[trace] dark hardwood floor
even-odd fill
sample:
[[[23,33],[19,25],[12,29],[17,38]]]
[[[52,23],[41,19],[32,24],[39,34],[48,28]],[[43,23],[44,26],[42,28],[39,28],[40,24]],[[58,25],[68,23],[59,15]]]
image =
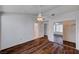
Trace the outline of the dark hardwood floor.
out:
[[[76,48],[76,44],[73,42],[65,41],[64,39],[63,44]]]
[[[70,47],[71,46],[61,45],[59,44],[54,42],[50,42],[47,38],[48,37],[41,37],[43,38],[39,38],[25,43],[12,47],[11,47],[7,49],[1,50],[0,53],[3,54],[79,54],[79,51],[74,48]]]

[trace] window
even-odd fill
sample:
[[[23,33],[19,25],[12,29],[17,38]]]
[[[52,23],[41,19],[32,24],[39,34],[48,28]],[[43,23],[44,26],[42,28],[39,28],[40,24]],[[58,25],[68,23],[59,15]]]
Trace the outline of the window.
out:
[[[54,32],[63,32],[63,24],[61,23],[55,23],[54,26]]]

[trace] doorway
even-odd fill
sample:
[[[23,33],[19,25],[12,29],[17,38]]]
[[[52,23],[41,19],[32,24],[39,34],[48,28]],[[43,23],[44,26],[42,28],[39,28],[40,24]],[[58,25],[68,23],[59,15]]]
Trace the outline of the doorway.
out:
[[[48,28],[48,21],[44,21],[44,37],[48,37],[47,33],[48,31],[47,32]]]
[[[54,37],[54,42],[59,43],[57,44],[62,44],[63,46],[63,23],[61,22],[55,22],[54,25],[54,35],[53,33]]]
[[[54,35],[54,42],[59,43],[57,44],[62,44],[63,46],[63,44],[68,46],[76,48],[76,20],[66,20],[64,21],[54,22],[53,28],[54,32],[53,37]]]

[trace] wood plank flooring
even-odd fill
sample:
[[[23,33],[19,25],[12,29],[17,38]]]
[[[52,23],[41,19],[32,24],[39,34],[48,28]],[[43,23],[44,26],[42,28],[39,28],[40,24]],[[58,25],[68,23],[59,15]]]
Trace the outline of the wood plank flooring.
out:
[[[76,44],[73,42],[65,41],[64,39],[63,44],[76,48]]]
[[[70,47],[71,46],[61,45],[57,43],[51,42],[47,39],[48,38],[43,37],[41,38],[40,38],[27,42],[13,47],[6,49],[0,51],[1,54],[79,54],[79,51],[74,48]]]

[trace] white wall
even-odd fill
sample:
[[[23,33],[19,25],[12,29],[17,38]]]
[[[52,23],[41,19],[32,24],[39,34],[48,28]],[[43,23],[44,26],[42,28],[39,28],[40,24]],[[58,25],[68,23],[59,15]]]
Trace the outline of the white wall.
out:
[[[39,24],[39,37],[44,37],[44,22],[40,23]]]
[[[1,48],[1,15],[0,17],[0,50]]]
[[[39,37],[39,27],[38,23],[34,23],[34,37],[33,38],[35,39]]]
[[[11,14],[3,14],[1,17],[1,24],[2,22],[1,27],[1,49],[9,48],[9,47],[19,44],[29,41],[33,39],[33,30],[34,20],[33,16],[27,15],[20,15],[16,14],[18,15],[14,14],[13,15]]]
[[[54,32],[52,19],[49,18],[48,27],[47,32],[48,30],[47,35],[48,33],[48,38],[49,40],[54,42],[53,32],[54,34]]]
[[[77,19],[76,24],[76,48],[79,49],[79,13],[78,11],[76,18]]]
[[[72,25],[64,25],[64,27],[63,34],[64,32],[63,36],[65,41],[73,42],[76,43],[76,25],[70,24]]]
[[[42,21],[41,23],[39,22],[35,23],[34,24],[34,39],[39,38],[44,36],[44,23]]]

